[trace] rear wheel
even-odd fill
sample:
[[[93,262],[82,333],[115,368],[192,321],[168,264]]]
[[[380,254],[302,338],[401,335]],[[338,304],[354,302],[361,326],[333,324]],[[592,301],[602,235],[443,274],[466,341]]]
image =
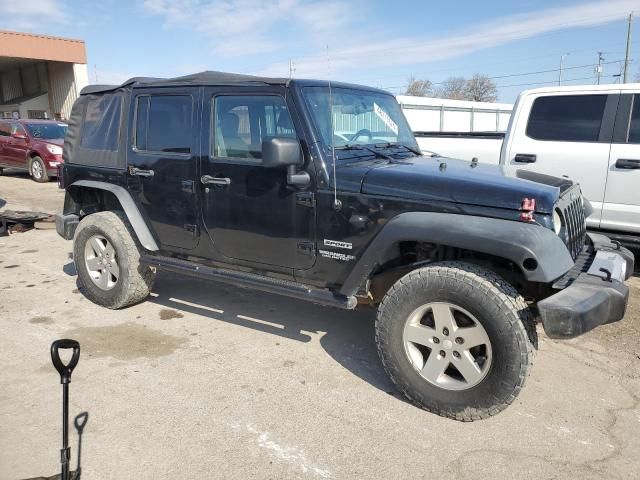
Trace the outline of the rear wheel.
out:
[[[37,182],[42,183],[50,181],[43,161],[40,156],[36,156],[31,159],[29,170],[31,177]]]
[[[460,262],[443,262],[413,271],[402,278],[389,290],[379,308],[376,324],[376,339],[381,359],[387,372],[401,392],[417,405],[429,411],[461,421],[471,421],[484,418],[498,413],[512,403],[522,388],[532,363],[537,342],[533,318],[527,305],[514,288],[497,275],[472,264]]]
[[[74,260],[81,289],[84,295],[95,303],[113,309],[119,309],[139,302],[146,298],[150,292],[155,278],[155,273],[148,267],[140,263],[140,252],[142,248],[134,238],[129,222],[121,212],[99,212],[85,217],[78,225],[74,239]]]

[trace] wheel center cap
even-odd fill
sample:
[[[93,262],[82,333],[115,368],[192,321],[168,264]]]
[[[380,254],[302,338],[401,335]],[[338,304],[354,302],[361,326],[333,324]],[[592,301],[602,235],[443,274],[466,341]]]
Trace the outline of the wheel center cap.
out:
[[[442,344],[443,348],[447,350],[451,349],[453,347],[453,343],[449,340],[444,340]]]

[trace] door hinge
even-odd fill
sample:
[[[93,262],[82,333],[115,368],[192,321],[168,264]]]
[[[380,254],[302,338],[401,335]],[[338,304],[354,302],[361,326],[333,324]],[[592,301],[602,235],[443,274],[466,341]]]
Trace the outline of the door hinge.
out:
[[[301,253],[306,255],[313,256],[315,255],[315,243],[311,241],[300,241],[297,245],[298,249]]]
[[[296,201],[297,205],[313,208],[315,207],[315,196],[313,192],[296,192]]]

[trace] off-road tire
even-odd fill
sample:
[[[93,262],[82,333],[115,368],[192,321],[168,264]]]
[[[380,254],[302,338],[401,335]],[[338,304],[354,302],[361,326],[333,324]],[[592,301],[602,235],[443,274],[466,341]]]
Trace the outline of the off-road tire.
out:
[[[46,168],[45,164],[41,157],[35,156],[30,160],[29,167],[29,174],[33,180],[39,183],[45,183],[49,181],[49,177]],[[42,173],[39,177],[34,174],[33,167],[35,163],[39,163]]]
[[[83,218],[77,227],[74,238],[73,253],[80,289],[87,298],[97,304],[112,309],[119,309],[142,301],[149,295],[155,279],[155,272],[147,266],[140,263],[140,253],[143,248],[138,242],[126,217],[122,212],[112,211],[93,213]],[[114,287],[109,290],[104,290],[96,285],[89,275],[85,260],[85,244],[93,235],[100,235],[106,238],[114,248],[120,271],[120,275]]]
[[[523,298],[513,287],[496,274],[471,263],[450,261],[433,264],[410,272],[395,283],[390,289],[379,306],[376,323],[376,342],[382,363],[386,371],[399,390],[414,404],[430,412],[460,421],[472,421],[482,419],[499,413],[514,401],[524,385],[534,358],[537,342],[534,318]],[[425,380],[413,366],[404,350],[403,329],[409,315],[422,305],[434,302],[446,302],[459,306],[471,313],[483,326],[490,340],[493,353],[493,359],[486,376],[476,385],[466,390],[454,391],[443,389]]]

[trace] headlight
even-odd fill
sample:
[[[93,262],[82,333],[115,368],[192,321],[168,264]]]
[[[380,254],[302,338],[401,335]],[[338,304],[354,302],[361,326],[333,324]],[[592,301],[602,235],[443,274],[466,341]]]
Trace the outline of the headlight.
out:
[[[54,155],[62,155],[63,150],[60,146],[48,144],[46,147],[49,152]]]
[[[562,222],[562,218],[560,214],[556,208],[553,213],[553,225],[555,233],[558,235],[560,234],[563,225]]]

